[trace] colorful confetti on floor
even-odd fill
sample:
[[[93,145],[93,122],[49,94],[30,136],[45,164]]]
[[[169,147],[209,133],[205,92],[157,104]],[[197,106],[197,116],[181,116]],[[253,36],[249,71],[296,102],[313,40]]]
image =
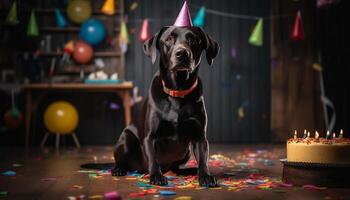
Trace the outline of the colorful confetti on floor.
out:
[[[29,175],[28,170],[37,170],[37,180],[30,179],[34,184],[27,187],[35,187],[36,184],[40,189],[47,190],[50,188],[66,188],[62,194],[65,194],[64,199],[74,200],[83,199],[171,199],[179,200],[200,199],[205,199],[211,195],[226,197],[232,195],[237,197],[257,194],[275,197],[282,199],[288,195],[296,193],[315,196],[319,199],[346,199],[346,195],[327,188],[309,184],[302,186],[296,186],[281,182],[282,165],[278,160],[284,156],[283,147],[275,148],[252,147],[248,148],[232,148],[224,147],[211,150],[212,153],[209,159],[209,165],[212,172],[218,178],[218,187],[212,188],[201,187],[198,183],[198,177],[194,175],[186,176],[179,176],[169,171],[165,175],[168,179],[168,185],[164,186],[158,186],[149,184],[149,175],[136,172],[130,172],[124,177],[112,177],[110,169],[98,170],[79,168],[80,164],[89,163],[109,163],[113,162],[112,152],[111,148],[103,148],[98,151],[94,148],[85,148],[79,151],[64,151],[60,156],[54,155],[52,151],[45,151],[41,154],[34,155],[28,159],[0,162],[0,198],[8,199],[12,199],[22,191],[14,190],[4,183],[11,184],[15,188],[17,182]],[[192,168],[197,166],[195,159],[190,159],[183,168]],[[62,166],[69,166],[69,170],[55,171],[60,168],[60,164],[49,164],[63,162]],[[350,190],[346,190],[346,194],[350,194]]]

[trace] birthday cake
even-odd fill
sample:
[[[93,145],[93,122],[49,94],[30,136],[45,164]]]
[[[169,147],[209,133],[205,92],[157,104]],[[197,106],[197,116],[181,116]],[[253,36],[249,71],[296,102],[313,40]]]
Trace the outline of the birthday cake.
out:
[[[316,163],[339,164],[350,164],[350,138],[343,138],[343,132],[341,131],[337,138],[335,132],[331,137],[328,131],[326,138],[319,137],[319,135],[316,131],[314,138],[310,137],[310,132],[306,133],[304,130],[304,136],[298,139],[296,131],[294,134],[294,138],[287,139],[287,161],[290,162]]]

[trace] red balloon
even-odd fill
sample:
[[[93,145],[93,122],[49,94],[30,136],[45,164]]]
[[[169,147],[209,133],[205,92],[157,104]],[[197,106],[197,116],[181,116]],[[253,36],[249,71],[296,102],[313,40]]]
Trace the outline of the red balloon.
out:
[[[12,111],[13,110],[8,110],[4,115],[4,120],[6,127],[10,129],[10,130],[14,130],[18,129],[21,124],[23,120],[23,115],[20,111],[18,114],[14,115]]]
[[[77,41],[76,43],[75,41],[74,48],[73,57],[76,62],[80,64],[86,64],[90,62],[93,57],[93,51],[92,47],[88,44],[82,41]]]

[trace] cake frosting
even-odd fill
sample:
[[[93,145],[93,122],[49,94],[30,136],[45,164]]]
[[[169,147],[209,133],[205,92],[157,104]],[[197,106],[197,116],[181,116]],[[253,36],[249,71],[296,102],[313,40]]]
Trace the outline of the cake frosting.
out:
[[[318,135],[314,138],[309,137],[308,133],[308,137],[302,138],[296,138],[296,136],[287,140],[287,161],[292,162],[320,163],[346,164],[350,164],[350,138],[328,138],[330,139],[323,138],[319,138]]]

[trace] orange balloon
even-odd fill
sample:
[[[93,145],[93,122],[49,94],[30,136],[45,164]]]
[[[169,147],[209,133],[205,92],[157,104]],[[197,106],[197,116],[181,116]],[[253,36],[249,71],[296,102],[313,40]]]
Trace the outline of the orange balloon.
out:
[[[74,45],[73,57],[76,62],[80,64],[86,64],[90,62],[93,57],[93,51],[92,47],[88,44],[82,41],[76,41]]]

